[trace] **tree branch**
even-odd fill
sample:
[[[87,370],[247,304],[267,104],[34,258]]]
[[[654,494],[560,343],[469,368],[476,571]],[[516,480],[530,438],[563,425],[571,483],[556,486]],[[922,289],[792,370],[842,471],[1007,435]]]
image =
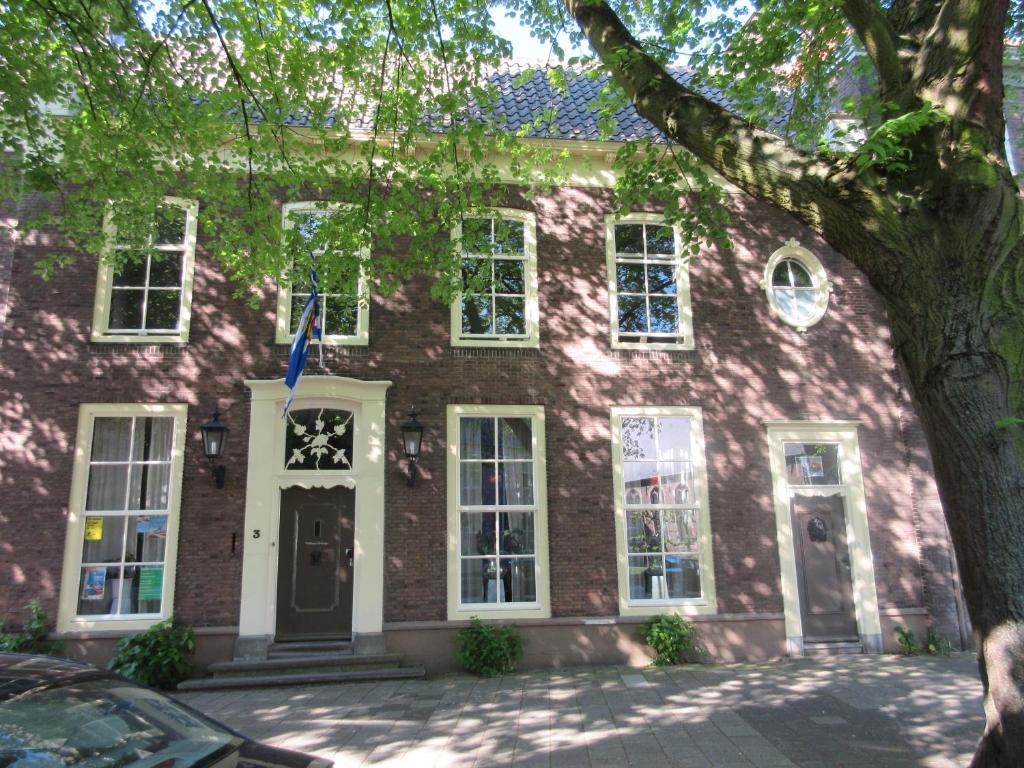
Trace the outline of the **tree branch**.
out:
[[[905,109],[912,108],[913,95],[907,87],[908,79],[899,58],[899,42],[892,26],[876,0],[843,0],[842,11],[853,27],[874,65],[879,81],[882,98],[887,101],[895,102]]]

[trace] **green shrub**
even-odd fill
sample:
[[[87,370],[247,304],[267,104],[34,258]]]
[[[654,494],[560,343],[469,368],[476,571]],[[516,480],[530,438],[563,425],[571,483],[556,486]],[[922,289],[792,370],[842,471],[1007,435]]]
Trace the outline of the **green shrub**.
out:
[[[172,689],[187,677],[192,668],[191,657],[195,649],[195,638],[191,627],[168,619],[154,625],[144,632],[118,641],[116,654],[107,667],[141,684],[164,689]]]
[[[516,628],[497,625],[484,625],[479,618],[473,617],[470,626],[461,630],[456,637],[455,642],[456,649],[455,658],[462,667],[469,672],[484,677],[492,677],[513,672],[523,652],[523,641]]]
[[[694,624],[675,614],[657,616],[643,628],[643,638],[656,652],[654,665],[667,665],[699,660],[706,651],[699,642],[697,629]]]
[[[38,600],[34,599],[27,605],[30,615],[29,620],[20,631],[9,630],[0,627],[0,651],[37,654],[58,655],[62,650],[62,643],[49,638],[48,619]]]
[[[949,656],[952,650],[952,646],[949,640],[939,635],[933,627],[929,627],[922,648],[928,655],[934,655]]]
[[[913,656],[919,654],[919,649],[913,631],[909,628],[898,625],[894,628],[899,648],[899,654],[907,656]]]

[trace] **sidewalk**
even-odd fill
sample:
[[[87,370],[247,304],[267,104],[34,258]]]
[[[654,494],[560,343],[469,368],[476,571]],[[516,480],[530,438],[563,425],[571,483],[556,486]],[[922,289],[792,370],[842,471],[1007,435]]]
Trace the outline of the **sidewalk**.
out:
[[[980,684],[974,654],[956,654],[949,658],[874,656],[788,660],[765,664],[675,667],[663,669],[600,667],[526,673],[495,680],[450,675],[432,680],[184,694],[177,697],[255,739],[333,759],[338,768],[361,766],[467,766],[514,765],[575,768],[589,766],[684,766],[695,768],[891,768],[965,766],[983,726]]]

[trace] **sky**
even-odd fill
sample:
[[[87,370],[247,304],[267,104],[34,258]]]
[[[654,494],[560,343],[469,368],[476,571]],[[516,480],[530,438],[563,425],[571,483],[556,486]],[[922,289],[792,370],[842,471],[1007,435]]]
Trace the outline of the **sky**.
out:
[[[542,43],[531,36],[529,28],[524,26],[516,19],[508,18],[503,10],[491,8],[490,12],[495,24],[495,30],[502,36],[509,40],[513,47],[513,57],[523,59],[547,59],[550,53],[550,44]],[[583,52],[579,49],[571,47],[567,37],[560,41],[566,56],[578,55]]]

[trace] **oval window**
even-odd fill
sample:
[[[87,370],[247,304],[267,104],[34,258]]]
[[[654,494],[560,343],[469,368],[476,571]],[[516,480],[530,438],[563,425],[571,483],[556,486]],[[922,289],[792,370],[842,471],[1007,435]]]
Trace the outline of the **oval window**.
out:
[[[766,268],[764,285],[771,308],[781,320],[802,330],[818,322],[824,315],[827,308],[831,289],[823,267],[814,255],[791,240],[772,255]]]

